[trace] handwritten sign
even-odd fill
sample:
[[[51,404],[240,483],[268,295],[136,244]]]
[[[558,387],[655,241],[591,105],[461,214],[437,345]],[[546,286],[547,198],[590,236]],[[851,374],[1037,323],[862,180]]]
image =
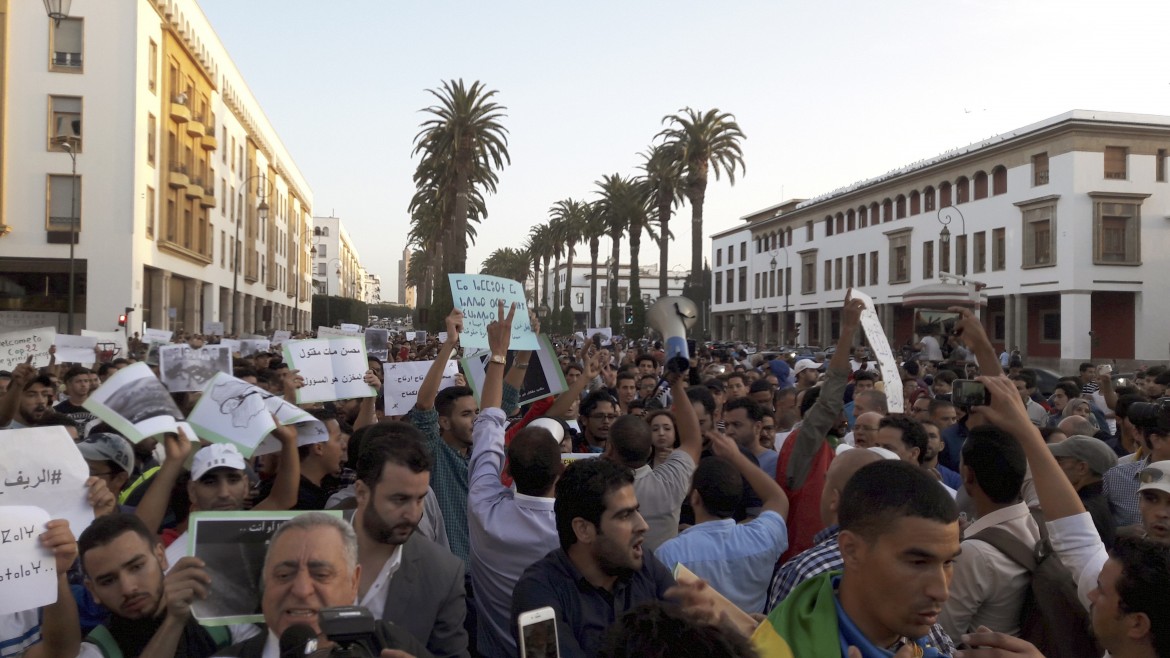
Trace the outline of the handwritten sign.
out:
[[[78,535],[94,520],[93,511],[88,503],[85,482],[89,475],[89,468],[68,433],[61,427],[39,427],[0,432],[0,453],[5,457],[0,462],[0,508],[11,505],[29,505],[43,508],[53,520],[59,518],[68,520],[74,533]]]
[[[525,404],[564,392],[568,387],[554,349],[547,336],[539,335],[540,349],[532,355],[519,391],[519,404]],[[464,358],[461,362],[468,381],[478,404],[486,374],[486,364],[491,354],[483,351]],[[505,373],[511,367],[516,351],[509,351],[506,357]]]
[[[232,374],[232,356],[229,348],[222,345],[205,345],[197,350],[185,344],[160,346],[159,353],[160,379],[170,392],[202,391],[205,385],[219,372]]]
[[[37,608],[57,602],[57,576],[54,557],[51,552],[42,546],[38,538],[51,516],[43,509],[31,506],[2,506],[0,510],[0,542],[3,546],[0,556],[0,616]],[[80,534],[80,530],[74,530],[74,534]]]
[[[317,332],[317,338],[330,337],[350,337],[359,335],[357,331],[347,331],[343,329],[336,329],[331,327],[319,326]]]
[[[415,405],[420,387],[434,361],[408,361],[404,362],[384,364],[384,375],[383,390],[385,398],[385,414],[390,415],[403,415],[409,412]],[[454,385],[454,378],[458,371],[458,362],[451,360],[445,364],[440,385],[440,390]]]
[[[121,369],[91,394],[83,404],[85,408],[109,424],[134,443],[138,443],[145,438],[168,432],[176,432],[178,427],[177,421],[184,418],[167,389],[155,376],[148,365],[140,362]]]
[[[75,336],[64,334],[57,334],[55,338],[56,354],[59,363],[75,363],[85,365],[94,363],[96,358],[94,350],[98,342],[98,338],[83,336]]]
[[[534,350],[538,348],[536,336],[531,325],[523,284],[506,278],[477,274],[448,274],[454,306],[463,312],[464,318],[460,341],[464,348],[488,348],[487,325],[498,319],[498,304],[502,300],[506,314],[512,303],[516,304],[510,348],[520,350]]]
[[[864,303],[865,309],[861,315],[860,322],[875,357],[879,364],[890,413],[904,413],[904,401],[902,381],[898,371],[898,367],[887,337],[878,317],[872,298],[855,288],[850,288],[846,299],[859,299]]]
[[[416,332],[412,331],[406,331],[405,334],[406,340],[409,342],[413,342],[416,334]]]
[[[50,359],[49,349],[54,343],[56,331],[53,327],[40,327],[42,328],[25,329],[0,335],[0,369],[11,371],[18,365],[25,363],[31,356],[33,359],[32,366],[41,367],[49,365]]]
[[[297,404],[376,396],[376,391],[363,382],[364,376],[369,367],[363,339],[359,337],[289,341],[283,346],[286,363],[290,364],[290,369],[298,369],[306,384],[297,391]]]
[[[448,332],[442,331],[437,333],[437,339],[439,343],[446,343],[448,336]]]
[[[260,607],[261,598],[260,579],[269,543],[276,530],[287,521],[304,512],[251,511],[247,512],[195,512],[190,515],[188,554],[202,559],[215,586],[210,589],[207,599],[197,599],[192,605],[192,613],[201,624],[210,626],[264,622]],[[342,512],[325,512],[340,517]]]
[[[152,328],[145,328],[143,335],[143,340],[147,343],[167,343],[171,342],[173,335],[173,331],[169,330],[156,329]]]
[[[94,331],[83,329],[81,332],[81,336],[94,337],[98,339],[99,346],[103,349],[109,349],[111,343],[116,349],[115,357],[119,355],[124,356],[128,354],[127,342],[125,333],[120,331],[113,331],[109,332],[101,331]]]
[[[210,336],[224,336],[224,322],[219,322],[205,321],[203,324],[203,334]]]
[[[282,344],[291,339],[291,332],[287,330],[275,330],[271,339],[271,343],[277,345]]]
[[[355,334],[361,332],[361,325],[349,323],[340,323],[340,329],[344,332]]]

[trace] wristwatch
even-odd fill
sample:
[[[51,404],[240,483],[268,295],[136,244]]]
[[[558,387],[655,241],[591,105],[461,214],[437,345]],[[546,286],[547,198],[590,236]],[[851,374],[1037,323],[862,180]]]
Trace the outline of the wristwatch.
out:
[[[493,354],[488,362],[502,365],[506,365],[506,360],[505,356]]]

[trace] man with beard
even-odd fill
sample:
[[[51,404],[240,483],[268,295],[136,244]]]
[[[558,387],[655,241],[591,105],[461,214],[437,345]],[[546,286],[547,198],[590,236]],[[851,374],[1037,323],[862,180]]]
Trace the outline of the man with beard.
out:
[[[18,365],[12,373],[12,380],[8,389],[0,403],[0,429],[18,429],[34,426],[50,408],[55,398],[55,388],[49,376],[37,375],[37,371],[30,362]]]
[[[137,517],[123,513],[98,518],[80,535],[78,546],[86,587],[111,613],[105,624],[94,629],[84,641],[78,658],[97,658],[119,654],[126,656],[174,656],[178,658],[207,658],[221,648],[260,634],[255,624],[224,627],[202,627],[191,615],[191,605],[198,598],[203,600],[214,585],[201,559],[186,556],[164,577],[168,565],[162,545]]]
[[[555,509],[558,534],[561,546],[528,568],[516,586],[511,609],[512,634],[518,636],[517,618],[520,613],[547,606],[555,610],[560,658],[580,658],[597,655],[602,645],[604,632],[623,613],[643,603],[663,599],[667,589],[675,584],[672,576],[643,544],[649,527],[639,512],[633,472],[607,459],[584,459],[575,461],[567,467],[557,484]]]
[[[371,428],[363,442],[357,465],[358,480],[355,485],[357,505],[352,522],[358,538],[360,573],[358,602],[377,618],[390,621],[409,632],[437,657],[468,657],[468,637],[464,624],[467,606],[463,562],[449,551],[416,532],[428,491],[433,461],[425,447],[423,433],[407,423],[386,421]]]

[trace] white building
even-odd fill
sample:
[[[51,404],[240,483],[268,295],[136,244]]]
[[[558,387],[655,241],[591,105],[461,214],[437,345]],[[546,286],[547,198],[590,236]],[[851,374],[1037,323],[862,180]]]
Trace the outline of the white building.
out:
[[[367,271],[363,271],[364,279],[364,284],[363,288],[364,294],[364,298],[367,304],[377,304],[382,303],[381,292],[381,279],[379,275]]]
[[[982,319],[996,347],[1019,347],[1031,362],[1073,370],[1082,359],[1115,360],[1124,368],[1136,361],[1166,360],[1170,338],[1170,297],[1157,289],[1166,272],[1170,250],[1170,185],[1167,181],[1170,117],[1101,112],[1072,111],[809,200],[794,200],[746,215],[743,225],[712,236],[713,334],[716,339],[749,339],[770,345],[782,342],[829,345],[839,333],[839,310],[849,287],[857,286],[875,299],[884,326],[895,348],[912,339],[914,314],[899,303],[911,288],[938,281],[939,272],[949,272],[985,283],[989,302]],[[949,238],[941,237],[945,221]]]
[[[359,299],[364,299],[365,274],[353,242],[338,217],[314,217],[313,237],[315,252],[313,256],[313,281],[317,293]]]
[[[67,328],[71,230],[77,222],[74,331],[115,329],[119,315],[130,308],[130,328],[150,327],[200,331],[205,321],[222,321],[229,332],[259,332],[308,326],[311,191],[195,0],[73,0],[69,18],[54,25],[41,2],[4,2],[0,23],[5,72],[0,85],[0,309],[59,313],[59,329]],[[76,196],[70,155],[62,140],[76,150]]]
[[[416,303],[416,290],[415,286],[407,286],[407,275],[409,270],[411,258],[411,251],[409,245],[403,249],[402,259],[398,260],[398,303],[410,308],[414,308]]]
[[[622,308],[630,301],[631,281],[631,269],[629,264],[618,264],[619,281],[611,287],[611,261],[599,262],[597,269],[597,298],[595,303],[592,293],[593,278],[590,261],[581,262],[575,259],[571,274],[566,262],[562,262],[559,268],[552,266],[547,274],[542,271],[539,302],[553,309],[568,305],[574,312],[575,326],[581,328],[610,326],[610,292],[616,288],[618,307]],[[660,285],[659,270],[657,266],[639,267],[638,281],[643,301],[647,307],[659,298]],[[667,272],[667,291],[669,295],[681,295],[690,270],[678,268]],[[621,333],[621,327],[613,327],[615,333]],[[558,290],[561,296],[558,305],[556,298]]]

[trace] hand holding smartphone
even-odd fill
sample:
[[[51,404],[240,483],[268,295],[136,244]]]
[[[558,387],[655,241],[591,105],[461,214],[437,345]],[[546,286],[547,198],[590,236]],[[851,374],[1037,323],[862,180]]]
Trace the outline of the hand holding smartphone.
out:
[[[559,646],[558,642],[555,610],[549,606],[521,613],[518,618],[520,658],[559,658]]]

